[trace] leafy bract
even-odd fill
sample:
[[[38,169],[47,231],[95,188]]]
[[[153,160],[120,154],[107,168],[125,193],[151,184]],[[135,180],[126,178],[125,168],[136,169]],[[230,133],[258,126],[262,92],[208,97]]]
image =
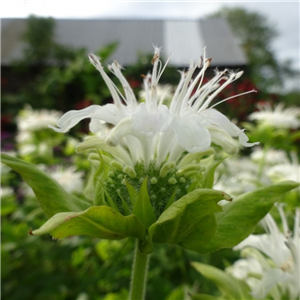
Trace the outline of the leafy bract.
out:
[[[205,277],[210,280],[211,280],[215,283],[226,299],[238,300],[242,299],[246,300],[249,299],[253,299],[250,294],[250,288],[243,282],[237,279],[221,270],[209,265],[204,264],[197,262],[191,262],[192,266]],[[195,297],[192,299],[206,299],[199,297]]]
[[[50,233],[55,239],[60,239],[75,235],[83,235],[105,239],[114,240],[122,239],[131,236],[143,240],[145,237],[145,230],[143,226],[135,215],[124,216],[107,206],[94,206],[82,212],[72,212],[58,213],[51,218],[43,225],[39,229],[29,232],[34,235],[40,235]]]
[[[214,213],[221,211],[221,207],[216,204],[223,199],[229,199],[229,196],[224,193],[223,192],[209,189],[198,189],[189,193],[169,206],[160,216],[156,222],[149,228],[149,236],[153,242],[164,243],[178,244],[185,248],[196,251],[198,251],[201,246],[209,241],[214,236],[216,229],[216,223]]]
[[[203,178],[203,188],[211,188],[213,187],[215,171],[218,166],[223,162],[226,157],[224,157],[224,158],[216,162],[215,162],[207,168],[204,174]]]
[[[215,235],[208,243],[202,246],[200,252],[205,253],[211,252],[223,248],[230,248],[236,245],[252,233],[256,225],[269,211],[275,202],[279,201],[285,193],[299,186],[299,184],[291,181],[287,181],[259,189],[239,196],[231,203],[224,205],[224,211],[216,214],[217,228]]]
[[[86,209],[91,205],[89,202],[79,198],[67,192],[60,186],[58,182],[40,170],[34,165],[28,163],[17,158],[1,153],[1,162],[5,164],[21,175],[23,179],[33,190],[41,207],[47,216],[50,217],[60,212],[71,212],[73,211],[78,212],[82,211]]]
[[[139,193],[133,208],[133,214],[135,214],[139,219],[145,227],[147,230],[151,224],[153,224],[156,220],[155,214],[152,206],[150,201],[147,189],[147,177],[143,182]],[[127,187],[129,186],[127,183]]]

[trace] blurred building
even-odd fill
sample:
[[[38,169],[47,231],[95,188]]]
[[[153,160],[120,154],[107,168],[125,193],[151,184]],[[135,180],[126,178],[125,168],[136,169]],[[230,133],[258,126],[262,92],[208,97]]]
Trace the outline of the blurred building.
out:
[[[210,19],[188,20],[137,20],[131,19],[125,20],[115,19],[97,19],[93,20],[69,19],[55,19],[55,36],[57,43],[75,48],[84,48],[89,52],[94,52],[113,42],[118,42],[118,47],[111,57],[111,60],[117,59],[121,65],[126,66],[136,63],[137,59],[139,53],[148,54],[153,53],[153,44],[162,48],[162,55],[165,60],[172,53],[171,59],[169,64],[178,67],[184,67],[188,66],[190,61],[198,59],[203,52],[204,46],[206,49],[207,57],[213,58],[211,66],[230,67],[242,67],[246,65],[246,58],[242,50],[235,39],[227,22],[221,18],[208,18]],[[26,29],[26,19],[2,19],[1,30],[2,41],[1,62],[2,66],[9,66],[13,60],[22,58],[22,54],[25,46],[21,38],[22,34]]]

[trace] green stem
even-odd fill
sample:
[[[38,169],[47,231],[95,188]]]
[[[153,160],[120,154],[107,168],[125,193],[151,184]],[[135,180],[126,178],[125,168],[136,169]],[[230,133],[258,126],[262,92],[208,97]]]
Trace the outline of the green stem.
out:
[[[263,156],[259,163],[258,178],[259,182],[261,179],[261,175],[262,177],[264,167],[266,162],[266,156],[268,151],[270,147],[266,144],[263,149]]]
[[[147,276],[148,268],[149,255],[141,253],[138,246],[139,245],[139,241],[137,238],[135,246],[135,252],[134,261],[132,269],[131,285],[130,288],[129,300],[143,300],[145,295],[146,280]]]

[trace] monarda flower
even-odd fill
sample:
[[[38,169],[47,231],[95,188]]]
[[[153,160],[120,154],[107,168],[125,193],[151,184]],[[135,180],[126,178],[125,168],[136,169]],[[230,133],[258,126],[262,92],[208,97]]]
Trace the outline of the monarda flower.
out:
[[[169,105],[165,105],[163,97],[158,97],[157,89],[159,81],[165,68],[159,59],[160,49],[156,47],[152,61],[153,71],[144,78],[144,102],[139,103],[127,81],[121,73],[121,66],[115,61],[109,66],[109,70],[118,78],[123,88],[124,93],[121,93],[105,72],[98,57],[93,54],[89,54],[90,61],[101,74],[111,93],[114,103],[102,106],[93,105],[82,110],[66,112],[57,122],[57,127],[48,126],[59,132],[66,132],[84,118],[91,118],[89,127],[94,136],[86,138],[84,142],[78,146],[78,151],[91,150],[100,150],[105,161],[115,168],[118,172],[111,173],[111,180],[115,176],[120,177],[120,183],[124,186],[126,176],[134,181],[138,181],[148,176],[150,185],[160,181],[160,190],[163,194],[168,185],[180,184],[183,195],[187,192],[186,188],[192,182],[186,183],[187,174],[196,175],[201,173],[201,167],[198,162],[202,155],[211,150],[213,144],[220,146],[226,153],[235,154],[241,146],[249,147],[258,143],[249,143],[246,134],[225,116],[214,108],[218,103],[211,105],[218,93],[241,76],[243,72],[234,72],[226,70],[218,72],[210,81],[202,85],[205,70],[210,66],[210,59],[202,58],[196,63],[191,63],[187,72],[181,72],[181,79]],[[107,123],[113,125],[112,129],[108,131],[103,130]],[[197,68],[201,68],[198,74],[193,77]],[[97,155],[93,155],[91,159],[96,160]]]
[[[296,107],[285,107],[284,104],[280,103],[273,107],[270,103],[267,103],[258,105],[258,111],[253,113],[249,115],[249,120],[256,121],[261,124],[266,126],[270,126],[275,128],[286,129],[296,129],[300,127],[300,109]]]
[[[158,91],[158,84],[165,68],[159,58],[160,48],[155,48],[152,73],[144,77],[144,102],[138,102],[129,84],[122,74],[120,65],[116,62],[108,67],[121,83],[123,91],[119,91],[104,70],[98,58],[93,53],[89,56],[91,63],[99,70],[111,93],[114,102],[103,106],[95,105],[76,111],[69,111],[58,120],[57,127],[49,126],[59,132],[66,132],[83,119],[90,118],[90,134],[77,148],[77,152],[88,152],[91,165],[83,194],[80,198],[69,192],[55,180],[34,166],[18,159],[2,153],[2,161],[20,174],[33,189],[42,208],[49,219],[38,229],[29,231],[34,235],[50,233],[55,240],[77,235],[84,235],[105,239],[115,240],[130,237],[136,238],[139,254],[146,255],[152,252],[156,243],[175,244],[187,249],[201,253],[206,253],[235,246],[252,233],[254,227],[267,213],[275,201],[279,201],[284,193],[298,186],[292,182],[285,182],[240,195],[229,204],[220,206],[220,200],[232,200],[228,193],[213,188],[215,170],[222,160],[221,155],[217,156],[214,149],[220,148],[229,154],[234,154],[242,147],[250,147],[257,143],[248,143],[248,138],[244,132],[213,107],[229,98],[213,103],[215,98],[223,89],[242,75],[228,70],[218,71],[212,79],[204,84],[204,74],[211,61],[204,56],[196,63],[191,63],[187,72],[181,72],[181,79],[170,101],[170,95],[165,99]]]
[[[269,293],[272,299],[298,299],[300,292],[299,281],[300,283],[300,246],[299,242],[300,236],[300,229],[299,225],[300,217],[300,210],[296,209],[293,232],[289,230],[288,224],[285,213],[282,208],[282,204],[277,205],[281,217],[283,232],[280,231],[272,216],[269,213],[261,222],[265,229],[266,233],[258,235],[251,235],[234,248],[234,250],[242,250],[242,254],[246,257],[243,264],[251,263],[252,271],[248,267],[249,272],[244,268],[246,273],[244,277],[255,283],[251,287],[252,295],[258,299],[265,299]],[[235,265],[231,270],[233,275],[240,277],[238,273],[234,273]],[[255,265],[252,260],[256,261]],[[253,267],[256,266],[256,271]]]
[[[222,200],[233,200],[225,192],[213,189],[214,176],[215,170],[222,160],[215,160],[213,155],[215,146],[230,154],[236,153],[241,146],[250,147],[257,143],[249,143],[246,134],[221,113],[214,109],[216,105],[230,98],[211,104],[219,92],[242,75],[242,72],[220,71],[207,83],[203,84],[204,73],[210,64],[210,59],[203,58],[196,63],[191,63],[187,72],[181,72],[181,79],[171,100],[167,98],[168,104],[158,91],[158,84],[165,68],[159,58],[160,49],[156,47],[152,61],[154,71],[144,77],[145,95],[145,102],[138,102],[129,84],[122,74],[120,65],[116,62],[108,67],[119,80],[123,88],[123,93],[119,91],[105,72],[98,58],[93,54],[89,55],[91,63],[99,70],[111,93],[114,102],[103,106],[93,105],[81,110],[68,112],[59,119],[56,127],[49,126],[59,132],[66,132],[83,119],[90,118],[90,131],[94,133],[77,146],[77,152],[90,151],[91,173],[82,197],[78,197],[68,192],[56,181],[34,166],[16,158],[2,153],[2,162],[21,174],[24,179],[33,189],[41,206],[49,219],[38,229],[28,231],[32,235],[51,234],[54,239],[61,239],[76,235],[85,235],[96,238],[114,240],[131,237],[136,239],[135,254],[129,299],[144,299],[145,286],[149,254],[153,252],[156,243],[172,244],[200,253],[206,253],[235,246],[252,233],[255,226],[270,210],[274,202],[280,200],[281,196],[299,185],[292,182],[285,182],[240,195],[231,202],[222,206],[218,204]]]

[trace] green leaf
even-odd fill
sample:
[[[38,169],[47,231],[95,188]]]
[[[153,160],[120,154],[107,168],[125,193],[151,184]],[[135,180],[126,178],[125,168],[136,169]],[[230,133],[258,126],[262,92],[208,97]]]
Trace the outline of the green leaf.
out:
[[[134,188],[128,181],[126,178],[126,185],[129,195],[131,202],[131,203],[133,206],[136,202],[138,198],[138,193]]]
[[[182,286],[178,286],[180,287],[177,287],[171,291],[165,299],[166,300],[183,300],[185,297],[184,287]]]
[[[212,188],[214,183],[214,176],[216,168],[224,161],[226,157],[224,157],[224,158],[219,161],[218,161],[214,163],[209,167],[208,167],[203,176],[204,180],[203,181],[203,188]]]
[[[191,295],[191,300],[223,300],[225,299],[220,297],[216,297],[206,294],[195,294]]]
[[[255,191],[244,194],[238,197],[231,203],[227,204],[223,207],[224,212],[216,214],[217,222],[217,230],[215,235],[212,240],[201,248],[200,252],[205,253],[211,252],[223,248],[230,248],[236,245],[252,233],[256,225],[269,211],[272,208],[273,204],[281,199],[285,193],[299,186],[299,184],[291,181],[287,181],[259,189]]]
[[[164,211],[169,208],[170,205],[174,203],[175,197],[177,192],[177,188],[176,188],[171,196],[167,202],[166,207],[165,205]]]
[[[17,202],[14,196],[3,196],[2,194],[1,199],[1,216],[5,216],[10,214],[16,211],[18,208]]]
[[[128,237],[135,237],[143,240],[145,237],[145,231],[144,227],[135,215],[124,216],[107,206],[95,206],[81,212],[69,212],[56,214],[38,229],[31,232],[30,233],[34,235],[40,235],[50,233],[55,239],[60,239],[76,235],[83,235],[105,239],[116,240]]]
[[[223,271],[212,266],[204,264],[197,262],[192,262],[191,265],[206,278],[214,282],[222,293],[225,298],[235,300],[240,300],[253,299],[250,294],[250,288],[243,282],[237,279]],[[210,299],[208,298],[196,298],[191,299]]]
[[[152,225],[156,220],[155,214],[152,206],[150,201],[147,189],[147,178],[145,178],[141,187],[138,197],[134,206],[133,211],[132,213],[136,215],[143,225],[144,225],[147,230],[151,224]]]
[[[90,203],[79,198],[67,192],[60,186],[58,182],[40,170],[35,166],[19,159],[5,154],[1,154],[1,162],[5,164],[21,175],[24,180],[33,190],[36,196],[41,207],[48,217],[50,217],[60,212],[82,211],[90,207]]]
[[[188,249],[196,251],[204,244],[208,242],[213,236],[216,230],[216,223],[214,213],[221,211],[221,207],[216,204],[223,199],[228,199],[228,195],[220,191],[208,189],[198,189],[189,193],[169,206],[170,207],[161,214],[156,223],[153,224],[149,229],[149,235],[153,242],[164,243],[178,244]]]

